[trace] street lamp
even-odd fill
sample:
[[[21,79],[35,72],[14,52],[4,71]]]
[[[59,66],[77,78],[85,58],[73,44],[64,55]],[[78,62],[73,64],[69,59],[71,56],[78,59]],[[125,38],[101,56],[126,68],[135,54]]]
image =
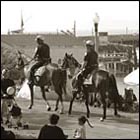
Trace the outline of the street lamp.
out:
[[[95,49],[97,53],[98,51],[99,43],[98,39],[99,41],[98,36],[98,28],[99,20],[100,20],[98,15],[99,14],[95,13],[95,16],[93,20],[94,21],[95,33]]]

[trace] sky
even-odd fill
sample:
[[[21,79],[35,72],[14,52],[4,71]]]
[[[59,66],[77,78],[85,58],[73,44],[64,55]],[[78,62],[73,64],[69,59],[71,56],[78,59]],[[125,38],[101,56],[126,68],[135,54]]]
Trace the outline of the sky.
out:
[[[128,33],[132,33],[138,32],[139,28],[139,1],[1,1],[1,34],[7,33],[9,29],[10,30],[15,30],[20,28],[21,22],[21,10],[23,15],[24,27],[24,32],[56,32],[62,30],[68,30],[72,31],[74,24],[74,19],[76,22],[76,35],[92,35],[92,30],[94,30],[94,24],[93,20],[97,12],[100,18],[98,29],[101,31],[106,31],[111,34],[112,33],[116,34],[117,33],[126,33],[127,28]]]

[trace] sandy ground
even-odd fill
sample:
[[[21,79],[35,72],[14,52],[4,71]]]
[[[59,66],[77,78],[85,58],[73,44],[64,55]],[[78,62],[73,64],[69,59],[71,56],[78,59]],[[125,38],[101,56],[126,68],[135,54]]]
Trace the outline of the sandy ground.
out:
[[[90,107],[91,113],[91,115],[89,119],[90,121],[94,126],[94,128],[90,128],[86,123],[86,128],[87,138],[90,139],[138,139],[139,137],[139,114],[137,113],[128,113],[120,112],[118,113],[122,116],[119,118],[117,118],[113,116],[113,109],[109,109],[107,112],[107,118],[104,122],[100,122],[99,120],[102,114],[102,108],[98,108]],[[49,101],[52,108],[52,111],[48,112],[46,109],[45,102],[42,100],[35,100],[35,102],[32,110],[28,110],[29,100],[21,99],[17,99],[17,102],[22,109],[23,115],[23,121],[28,122],[29,126],[29,130],[23,130],[21,129],[17,130],[11,129],[10,130],[14,131],[17,136],[17,139],[21,138],[26,139],[28,138],[33,139],[38,137],[39,131],[40,129],[44,124],[48,122],[48,118],[50,114],[54,113],[55,101]],[[65,111],[64,114],[60,114],[60,118],[59,125],[69,137],[67,138],[72,139],[73,137],[74,131],[77,126],[77,118],[81,115],[86,115],[86,110],[85,105],[84,103],[80,104],[79,102],[74,102],[72,115],[69,116],[68,113],[69,102],[64,102],[65,107]],[[8,129],[7,126],[6,129]]]

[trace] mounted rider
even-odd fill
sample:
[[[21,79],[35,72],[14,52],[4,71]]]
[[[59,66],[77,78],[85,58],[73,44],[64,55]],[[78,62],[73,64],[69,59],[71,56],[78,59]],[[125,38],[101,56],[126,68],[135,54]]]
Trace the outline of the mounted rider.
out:
[[[35,49],[34,57],[35,63],[31,68],[30,72],[29,83],[27,84],[32,84],[33,80],[33,77],[36,69],[37,69],[45,64],[47,64],[51,63],[50,52],[50,48],[48,44],[44,43],[44,40],[42,36],[38,35],[35,39],[35,41],[36,41],[38,45]]]
[[[93,41],[89,40],[87,41],[86,42],[86,52],[84,58],[84,62],[82,67],[82,71],[79,73],[78,78],[78,92],[80,93],[82,89],[82,87],[84,80],[88,75],[89,74],[93,71],[98,68],[98,55],[96,51],[95,50],[95,45]]]

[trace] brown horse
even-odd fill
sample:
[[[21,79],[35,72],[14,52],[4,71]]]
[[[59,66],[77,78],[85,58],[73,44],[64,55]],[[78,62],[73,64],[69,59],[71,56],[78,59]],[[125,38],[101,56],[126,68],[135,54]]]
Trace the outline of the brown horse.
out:
[[[101,119],[99,120],[103,121],[106,117],[106,113],[107,101],[106,99],[110,99],[114,104],[114,115],[118,116],[117,108],[117,104],[119,104],[119,95],[117,87],[116,80],[113,74],[109,74],[109,72],[103,70],[99,70],[99,69],[95,71],[97,72],[92,73],[92,83],[91,85],[85,84],[83,84],[83,94],[85,99],[85,103],[87,110],[87,117],[91,116],[90,115],[89,104],[89,97],[91,92],[94,93],[95,100],[97,94],[95,93],[98,93],[100,98],[99,97],[101,104],[102,102],[103,108],[103,115]],[[64,58],[62,66],[65,68],[68,68],[70,71],[71,77],[73,77],[72,84],[73,89],[76,88],[77,84],[77,74],[71,73],[71,69],[78,68],[80,68],[80,64],[78,62],[73,56],[66,53]],[[73,97],[71,101],[70,100],[69,114],[71,114],[72,108],[72,106],[73,102],[77,95],[78,94],[77,91],[74,90],[73,93]]]
[[[45,100],[47,107],[48,111],[52,110],[51,109],[51,108],[48,101],[47,100],[45,93],[45,86],[53,86],[54,90],[57,94],[58,96],[58,100],[57,98],[56,104],[55,111],[58,110],[59,101],[60,101],[62,106],[60,114],[61,113],[63,113],[64,108],[62,95],[64,94],[62,93],[66,94],[66,72],[63,68],[59,68],[57,64],[51,63],[50,64],[42,66],[35,72],[32,84],[29,84],[30,91],[31,95],[31,103],[29,107],[29,109],[31,109],[33,105],[34,102],[33,97],[34,99],[34,94],[33,87],[35,86],[39,86],[41,90],[43,99]],[[27,79],[29,78],[30,70],[33,63],[35,63],[35,61],[28,57],[28,61],[26,55],[22,54],[22,57],[21,55],[17,55],[22,58],[18,58],[17,60],[24,61],[24,63],[17,62],[16,68],[20,69]]]

